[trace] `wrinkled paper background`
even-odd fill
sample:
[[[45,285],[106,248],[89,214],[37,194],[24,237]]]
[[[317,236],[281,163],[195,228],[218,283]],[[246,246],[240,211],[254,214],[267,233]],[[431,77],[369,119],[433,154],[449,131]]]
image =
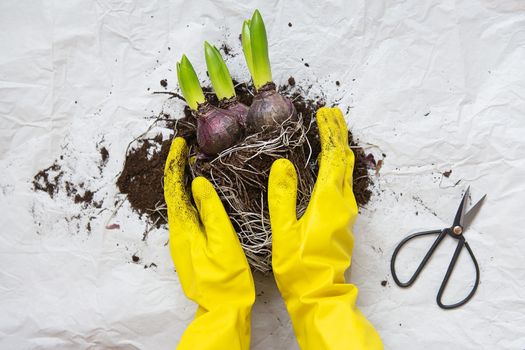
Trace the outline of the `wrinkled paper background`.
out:
[[[128,143],[145,131],[161,110],[179,114],[182,104],[154,91],[164,91],[158,81],[168,79],[168,91],[176,90],[175,62],[186,52],[205,81],[202,45],[204,39],[219,45],[225,41],[237,56],[227,60],[235,79],[248,80],[238,39],[242,21],[259,7],[266,21],[275,80],[282,84],[291,75],[314,96],[322,91],[330,104],[338,104],[347,114],[348,125],[377,159],[387,156],[375,182],[373,201],[362,211],[355,228],[355,245],[351,279],[360,288],[359,306],[380,332],[387,349],[525,349],[525,274],[523,205],[525,196],[525,2],[518,0],[484,1],[251,1],[240,4],[229,1],[49,1],[5,0],[0,3],[0,257],[0,349],[174,349],[196,307],[184,297],[166,247],[167,230],[153,230],[146,241],[141,240],[146,226],[125,202],[115,214],[114,202],[121,197],[114,186]],[[454,248],[453,240],[446,240],[416,284],[407,290],[396,287],[388,269],[394,245],[411,231],[449,226],[465,186],[471,186],[473,200],[487,192],[487,200],[466,236],[480,263],[482,281],[474,300],[456,311],[442,311],[435,303],[435,296]],[[297,349],[290,322],[272,278],[256,275],[258,298],[253,314],[252,349]],[[95,199],[103,202],[102,208],[83,208],[60,192],[53,200],[45,193],[31,191],[32,176],[58,159],[66,178],[96,190]],[[473,283],[473,267],[463,253],[446,295],[448,301],[459,300]],[[400,268],[414,266],[427,246],[417,243],[400,259]],[[109,148],[109,165],[99,172],[97,143]],[[119,230],[107,230],[105,225],[119,223]],[[140,262],[133,264],[132,255],[140,256]],[[452,169],[449,179],[441,173]],[[91,220],[91,234],[84,227]],[[156,268],[143,268],[154,261]]]

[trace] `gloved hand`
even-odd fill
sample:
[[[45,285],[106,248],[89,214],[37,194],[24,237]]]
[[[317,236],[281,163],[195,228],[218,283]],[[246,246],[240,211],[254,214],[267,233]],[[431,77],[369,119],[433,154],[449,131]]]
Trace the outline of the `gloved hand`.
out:
[[[172,143],[164,171],[164,193],[168,211],[168,222],[170,234],[170,251],[185,295],[199,305],[195,318],[185,331],[177,349],[201,350],[206,349],[248,349],[250,344],[251,309],[255,299],[255,288],[250,268],[233,227],[217,194],[209,181],[201,177],[195,178],[192,183],[192,191],[197,210],[192,205],[184,184],[184,172],[188,150],[184,139],[176,138]]]
[[[298,221],[296,215],[297,175],[293,164],[284,159],[275,161],[270,172],[268,195],[273,247],[272,265],[275,278],[288,310],[300,348],[304,350],[340,349],[365,350],[383,349],[382,342],[377,332],[356,307],[357,287],[345,281],[344,272],[350,266],[353,244],[352,226],[356,218],[358,211],[352,188],[354,156],[348,145],[347,125],[339,108],[320,108],[317,113],[317,121],[321,140],[320,167],[317,180],[307,210]]]

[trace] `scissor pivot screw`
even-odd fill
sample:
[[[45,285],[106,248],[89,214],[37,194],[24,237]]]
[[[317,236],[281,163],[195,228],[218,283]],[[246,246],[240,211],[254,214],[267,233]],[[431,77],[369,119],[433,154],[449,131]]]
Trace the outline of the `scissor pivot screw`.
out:
[[[461,235],[463,232],[463,228],[460,226],[454,226],[452,230],[455,235]]]

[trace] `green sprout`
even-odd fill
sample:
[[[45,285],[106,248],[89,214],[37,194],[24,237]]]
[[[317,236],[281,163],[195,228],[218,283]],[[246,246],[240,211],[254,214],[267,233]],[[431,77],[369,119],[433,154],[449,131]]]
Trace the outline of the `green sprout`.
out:
[[[266,31],[263,19],[259,11],[255,10],[253,14],[252,19],[243,23],[242,38],[242,44],[248,68],[252,77],[253,82],[257,90],[258,89],[272,81],[272,77],[268,52],[268,45]]]
[[[241,36],[242,46],[246,62],[249,72],[252,77],[254,76],[253,63],[252,53],[251,49],[250,26],[250,20],[245,20],[243,23],[242,32]]]
[[[218,49],[207,42],[204,43],[205,56],[207,68],[212,85],[219,100],[225,99],[229,99],[235,96],[235,91],[231,76],[227,67]]]
[[[180,62],[177,62],[176,69],[177,67],[177,75],[180,88],[183,95],[187,103],[192,110],[197,110],[199,105],[205,102],[205,98],[196,73],[191,63],[185,55],[183,55]]]

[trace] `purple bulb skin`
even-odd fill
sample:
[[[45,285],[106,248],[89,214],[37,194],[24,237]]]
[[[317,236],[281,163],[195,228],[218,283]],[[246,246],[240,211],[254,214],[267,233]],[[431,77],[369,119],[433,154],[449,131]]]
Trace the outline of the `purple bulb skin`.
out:
[[[297,119],[297,113],[290,99],[278,93],[275,89],[275,86],[272,82],[273,88],[266,88],[264,86],[254,98],[247,115],[246,126],[248,133],[253,134],[268,129],[272,129],[279,126],[288,119],[295,120]]]
[[[237,96],[233,96],[232,98],[219,101],[219,108],[225,109],[234,113],[242,127],[245,128],[246,124],[246,120],[249,108],[249,107],[242,103],[238,100]]]
[[[197,142],[202,152],[208,155],[215,155],[235,144],[241,138],[243,131],[241,126],[235,114],[230,111],[207,104],[199,106],[197,117]]]
[[[243,128],[246,127],[246,123],[248,111],[249,111],[249,107],[242,103],[240,102],[236,101],[233,103],[229,104],[224,108],[232,112],[236,115],[236,117]]]

